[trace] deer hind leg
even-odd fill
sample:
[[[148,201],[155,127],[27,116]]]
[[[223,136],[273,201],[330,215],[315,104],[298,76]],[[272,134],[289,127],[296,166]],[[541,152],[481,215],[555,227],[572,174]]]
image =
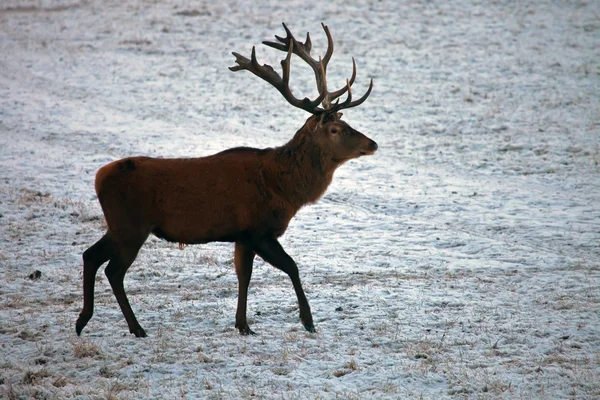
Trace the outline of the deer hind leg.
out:
[[[79,336],[83,329],[87,324],[93,315],[94,303],[94,297],[95,277],[100,266],[111,258],[112,252],[112,245],[110,237],[107,233],[98,241],[83,253],[83,294],[84,302],[82,310],[76,322],[76,332]]]
[[[147,337],[147,334],[138,322],[127,298],[124,288],[124,278],[127,271],[135,259],[139,250],[148,236],[147,233],[144,237],[136,240],[127,240],[125,245],[122,243],[115,249],[114,254],[105,270],[105,272],[117,301],[126,320],[130,331],[137,337]]]
[[[240,334],[245,335],[251,335],[256,333],[248,327],[246,314],[247,312],[247,302],[248,288],[252,273],[254,257],[256,253],[250,248],[238,242],[235,243],[234,260],[235,270],[237,275],[239,288],[237,309],[236,314],[236,322],[235,327],[239,329]]]
[[[270,264],[286,273],[291,279],[298,301],[300,313],[300,318],[306,330],[310,332],[316,332],[309,304],[304,292],[299,276],[297,265],[291,257],[287,254],[278,241],[274,238],[265,238],[252,245],[257,254]]]

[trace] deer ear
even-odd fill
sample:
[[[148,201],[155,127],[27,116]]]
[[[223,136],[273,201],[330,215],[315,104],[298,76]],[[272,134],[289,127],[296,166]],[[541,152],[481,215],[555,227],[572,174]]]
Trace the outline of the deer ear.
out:
[[[322,127],[323,123],[323,116],[321,115],[313,115],[315,116],[311,116],[307,122],[307,128],[312,132],[314,132]]]
[[[341,119],[343,115],[343,113],[339,112],[338,111],[335,115],[335,119],[337,120],[341,120]]]

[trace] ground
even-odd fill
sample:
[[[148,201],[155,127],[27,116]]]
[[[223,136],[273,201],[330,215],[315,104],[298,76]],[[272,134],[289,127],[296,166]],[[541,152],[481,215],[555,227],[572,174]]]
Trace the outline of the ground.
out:
[[[0,398],[257,398],[594,399],[600,395],[600,4],[593,1],[482,2],[462,0],[409,2],[356,0],[313,3],[297,1],[110,1],[6,0],[0,7]],[[353,93],[361,95],[373,77],[375,88],[365,104],[345,112],[344,120],[379,143],[378,153],[345,164],[320,202],[299,211],[281,242],[296,261],[315,317],[316,335],[303,331],[289,278],[258,259],[249,294],[249,319],[257,336],[241,337],[233,326],[238,286],[233,267],[231,243],[185,247],[150,238],[124,281],[134,309],[149,338],[132,337],[103,273],[97,275],[95,315],[78,338],[73,327],[82,304],[82,252],[102,236],[106,227],[94,191],[94,173],[104,164],[126,156],[187,157],[208,155],[233,146],[273,147],[287,142],[308,115],[288,105],[276,90],[248,72],[231,72],[234,51],[247,55],[256,44],[259,61],[278,68],[282,53],[259,44],[283,33],[282,20],[301,38],[310,30],[315,55],[324,53],[325,39],[320,23],[328,24],[337,48],[328,69],[330,87],[341,87],[351,72],[351,57],[355,57],[358,71]],[[292,62],[292,88],[299,97],[316,95],[312,72],[296,57]]]

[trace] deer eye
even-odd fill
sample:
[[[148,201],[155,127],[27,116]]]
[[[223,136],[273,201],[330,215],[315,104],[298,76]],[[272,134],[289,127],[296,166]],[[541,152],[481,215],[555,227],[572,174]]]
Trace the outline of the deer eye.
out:
[[[338,129],[336,128],[331,128],[330,133],[335,134],[339,133],[338,132]]]

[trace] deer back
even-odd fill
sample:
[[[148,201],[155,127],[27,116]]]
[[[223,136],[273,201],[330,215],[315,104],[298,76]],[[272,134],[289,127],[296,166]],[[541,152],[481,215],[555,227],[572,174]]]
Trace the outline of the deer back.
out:
[[[203,243],[211,241],[235,241],[237,237],[247,231],[263,230],[265,234],[269,231],[276,235],[282,234],[295,211],[274,194],[267,181],[273,180],[266,177],[274,164],[274,155],[272,150],[243,149],[233,149],[208,157],[184,159],[160,159],[144,157],[127,158],[107,165],[99,170],[96,180],[96,190],[109,227],[136,227],[141,230],[148,230],[169,241],[185,243]],[[131,224],[119,223],[129,219]]]

